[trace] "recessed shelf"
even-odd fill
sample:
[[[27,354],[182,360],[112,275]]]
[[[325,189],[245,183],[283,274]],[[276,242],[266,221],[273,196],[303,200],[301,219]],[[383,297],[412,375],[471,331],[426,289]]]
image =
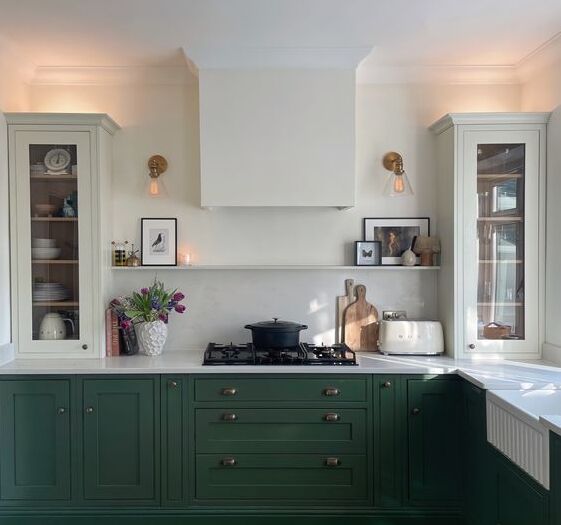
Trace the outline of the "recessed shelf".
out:
[[[67,175],[31,175],[30,178],[31,180],[42,181],[77,181],[77,175],[65,174]]]
[[[35,222],[75,222],[79,221],[77,217],[31,217],[31,220]]]
[[[31,264],[42,264],[63,265],[67,265],[78,264],[78,260],[65,260],[61,259],[53,260],[49,260],[33,259]]]
[[[112,267],[113,270],[122,271],[165,271],[169,270],[174,271],[217,270],[356,270],[379,271],[424,271],[439,270],[440,266],[411,266],[413,267],[388,265],[370,266],[305,265],[191,265],[189,266],[141,266],[137,267],[117,266]]]
[[[525,303],[519,302],[477,302],[478,306],[491,307],[523,307]]]
[[[478,217],[477,221],[482,222],[522,222],[524,218],[520,216],[503,216],[501,217]]]
[[[72,306],[76,307],[79,306],[79,302],[75,301],[33,301],[32,304],[35,307],[61,307]]]
[[[501,174],[479,174],[478,173],[477,178],[482,180],[489,179],[493,180],[494,179],[519,179],[523,178],[523,174],[516,173],[506,174],[507,173],[503,173]]]
[[[487,260],[480,260],[479,263],[482,264],[522,264],[525,262],[522,260],[513,260],[493,259],[489,259]]]

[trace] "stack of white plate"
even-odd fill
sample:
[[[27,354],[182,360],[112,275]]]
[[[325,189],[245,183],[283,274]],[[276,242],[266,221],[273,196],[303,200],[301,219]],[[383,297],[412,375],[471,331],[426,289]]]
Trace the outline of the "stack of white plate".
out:
[[[33,297],[33,301],[61,301],[67,299],[69,296],[69,292],[66,287],[59,283],[34,283],[32,293]]]
[[[56,239],[42,238],[32,238],[32,258],[35,259],[47,260],[56,259],[60,256],[61,249],[56,247]]]

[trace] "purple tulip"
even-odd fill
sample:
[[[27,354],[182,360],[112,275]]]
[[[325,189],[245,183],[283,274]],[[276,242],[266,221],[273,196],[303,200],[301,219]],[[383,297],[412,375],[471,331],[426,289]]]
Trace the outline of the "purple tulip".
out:
[[[167,324],[168,322],[168,314],[160,314],[159,316],[159,320],[160,320]]]
[[[177,292],[173,295],[172,300],[176,302],[182,301],[185,297],[185,295],[181,292]]]
[[[131,321],[127,319],[128,320],[123,320],[121,323],[121,328],[124,330],[128,330],[132,327],[132,323]]]
[[[148,295],[149,291],[149,289],[145,287],[140,290],[142,295]]]
[[[184,313],[186,309],[186,307],[185,306],[181,304],[177,304],[175,307],[175,311],[179,313]]]

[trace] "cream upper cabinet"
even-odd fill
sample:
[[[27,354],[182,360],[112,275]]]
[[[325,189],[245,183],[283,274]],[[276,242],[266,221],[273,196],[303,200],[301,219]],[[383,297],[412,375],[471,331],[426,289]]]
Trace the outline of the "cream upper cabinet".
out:
[[[10,157],[10,195],[13,341],[18,355],[28,357],[98,357],[104,352],[104,309],[109,291],[108,268],[110,264],[108,231],[110,212],[109,184],[111,156],[111,137],[118,126],[104,115],[8,114]]]
[[[545,259],[545,156],[547,113],[520,113],[516,114],[451,114],[438,121],[431,128],[437,136],[439,227],[442,244],[441,272],[439,278],[439,306],[446,333],[448,353],[460,358],[477,356],[523,358],[540,357],[543,340]]]

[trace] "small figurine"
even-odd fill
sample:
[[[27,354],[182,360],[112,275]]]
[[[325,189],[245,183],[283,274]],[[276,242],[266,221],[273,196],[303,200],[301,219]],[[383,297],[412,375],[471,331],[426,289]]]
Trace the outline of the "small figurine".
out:
[[[70,196],[64,199],[64,203],[62,209],[62,216],[65,217],[75,217],[76,213],[74,209],[71,205],[69,201],[70,200]]]
[[[131,245],[131,251],[130,249],[129,255],[126,260],[126,266],[131,267],[136,267],[140,266],[140,260],[137,254],[140,251],[134,249],[134,244]]]

